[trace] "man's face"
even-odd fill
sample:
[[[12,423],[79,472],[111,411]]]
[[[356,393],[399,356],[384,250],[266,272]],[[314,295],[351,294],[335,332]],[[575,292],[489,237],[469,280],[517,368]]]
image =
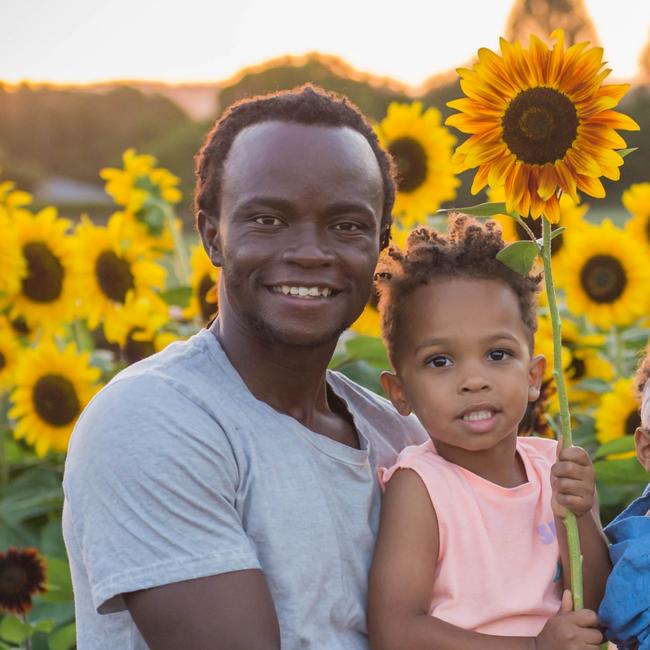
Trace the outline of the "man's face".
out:
[[[235,319],[240,327],[256,337],[294,346],[312,346],[331,342],[359,316],[368,298],[379,250],[379,231],[383,202],[383,185],[378,163],[368,142],[355,130],[274,121],[254,125],[243,130],[234,141],[225,164],[218,229],[211,243],[215,246],[221,266],[220,317]]]

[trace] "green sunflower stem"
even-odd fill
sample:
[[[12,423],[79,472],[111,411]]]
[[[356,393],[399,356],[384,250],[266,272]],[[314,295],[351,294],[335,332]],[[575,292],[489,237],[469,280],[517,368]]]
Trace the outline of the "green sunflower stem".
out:
[[[572,435],[566,385],[562,368],[561,341],[561,325],[552,274],[551,253],[551,225],[546,217],[542,215],[543,238],[542,256],[549,311],[552,326],[554,359],[554,370],[553,374],[556,381],[560,406],[562,446],[566,448],[572,446]],[[564,520],[567,535],[571,580],[571,588],[573,600],[574,610],[582,609],[584,600],[583,595],[582,560],[577,522],[574,513],[568,512]]]
[[[164,211],[166,221],[174,242],[174,254],[177,279],[181,286],[189,286],[191,272],[184,240],[181,233],[177,232],[174,221],[174,213],[168,204],[165,204]]]

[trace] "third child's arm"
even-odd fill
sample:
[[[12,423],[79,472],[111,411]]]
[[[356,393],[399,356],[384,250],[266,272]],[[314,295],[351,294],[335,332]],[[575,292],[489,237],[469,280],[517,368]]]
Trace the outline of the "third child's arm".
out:
[[[389,482],[383,500],[380,528],[370,575],[368,621],[371,650],[497,650],[581,650],[589,648],[596,650],[602,637],[594,627],[597,623],[596,615],[589,611],[568,612],[570,599],[565,598],[562,611],[552,617],[538,637],[508,637],[487,635],[465,630],[429,615],[430,602],[439,546],[437,518],[425,486],[414,471],[400,469]]]
[[[585,450],[579,447],[560,449],[558,460],[552,468],[553,486],[553,510],[556,516],[556,522],[561,551],[565,585],[569,587],[569,567],[566,531],[562,521],[567,509],[573,512],[577,518],[583,558],[584,596],[585,607],[597,610],[604,594],[605,586],[611,567],[606,539],[601,526],[595,487],[595,473],[589,456]]]

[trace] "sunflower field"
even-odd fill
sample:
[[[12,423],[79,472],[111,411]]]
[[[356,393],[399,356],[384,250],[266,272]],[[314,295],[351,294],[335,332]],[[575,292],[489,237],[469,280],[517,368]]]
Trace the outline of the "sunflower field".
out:
[[[529,409],[519,434],[558,437],[561,423],[555,358],[562,363],[575,443],[587,449],[595,463],[603,522],[608,521],[640,493],[649,480],[634,456],[633,432],[640,422],[632,376],[650,337],[650,180],[626,188],[620,209],[608,219],[594,213],[593,200],[605,196],[599,176],[617,180],[627,149],[617,130],[635,129],[635,121],[613,110],[627,88],[601,84],[606,76],[600,50],[582,45],[564,49],[561,34],[557,34],[552,50],[533,37],[528,49],[502,42],[502,55],[483,49],[474,68],[460,71],[465,97],[449,103],[457,112],[444,125],[440,112],[417,103],[390,105],[384,119],[374,124],[379,140],[394,156],[398,183],[392,243],[403,245],[411,229],[423,224],[445,230],[449,205],[454,203],[461,171],[478,166],[472,193],[487,189],[487,203],[461,211],[496,219],[507,242],[523,245],[514,262],[528,255],[526,246],[542,240],[542,213],[555,227],[550,246],[561,324],[562,346],[554,355],[548,293],[541,293],[536,347],[548,360],[542,395]],[[84,215],[60,216],[54,207],[32,210],[32,197],[8,180],[0,183],[0,392],[2,402],[0,453],[0,650],[17,647],[63,650],[75,647],[74,608],[69,570],[61,533],[62,477],[67,446],[75,421],[96,392],[123,368],[193,334],[218,312],[217,273],[193,233],[184,232],[175,208],[181,198],[178,179],[149,155],[126,150],[121,168],[105,168],[99,173],[115,206],[105,225],[97,225]],[[374,297],[340,342],[330,365],[380,394],[379,373],[390,366],[380,335],[379,317]],[[454,151],[461,138],[449,126],[470,136]]]

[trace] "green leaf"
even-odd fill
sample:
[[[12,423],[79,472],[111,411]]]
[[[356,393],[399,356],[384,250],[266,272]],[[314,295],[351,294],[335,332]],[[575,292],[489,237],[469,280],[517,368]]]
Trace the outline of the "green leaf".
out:
[[[594,456],[594,460],[597,460],[605,458],[610,455],[629,452],[635,450],[635,445],[634,436],[628,435],[605,443],[598,448]]]
[[[390,368],[390,364],[383,341],[379,338],[371,336],[358,335],[349,339],[346,343],[346,350],[348,357],[354,360],[362,360],[375,367],[386,369]]]
[[[497,259],[507,266],[523,276],[528,275],[539,252],[538,248],[536,243],[531,241],[517,241],[508,245],[497,254]]]
[[[183,286],[178,286],[161,293],[160,296],[167,304],[178,306],[185,308],[188,306],[192,295],[192,291],[191,287]]]
[[[38,632],[42,632],[47,634],[51,632],[56,622],[52,619],[44,619],[37,622],[33,625],[34,630]]]
[[[21,643],[34,634],[35,631],[30,624],[24,623],[16,617],[12,615],[6,615],[0,623],[0,637],[5,640],[12,643]]]
[[[69,650],[75,646],[76,640],[76,628],[74,623],[71,623],[55,631],[49,638],[49,650]]]
[[[41,595],[41,600],[48,602],[58,602],[72,600],[73,594],[70,570],[67,560],[50,557],[45,557],[47,571],[46,571],[48,586],[48,590],[45,594]]]
[[[611,390],[610,384],[604,380],[593,378],[585,379],[578,382],[572,387],[572,390],[578,390],[596,393],[600,394],[608,392]]]
[[[486,202],[474,206],[442,209],[438,210],[436,214],[446,214],[456,212],[476,217],[484,217],[488,218],[493,216],[502,214],[513,218],[517,218],[507,211],[505,202]]]
[[[634,147],[632,148],[628,148],[620,150],[617,150],[617,153],[623,158],[627,156],[638,149],[638,147]]]
[[[563,233],[566,229],[567,228],[562,226],[557,228],[551,232],[551,241],[558,236]],[[543,238],[539,238],[536,240],[540,247],[544,246],[543,245]]]
[[[597,479],[605,482],[622,484],[641,483],[647,484],[648,476],[645,470],[640,464],[635,456],[634,458],[615,460],[602,460],[594,462],[594,468]]]

